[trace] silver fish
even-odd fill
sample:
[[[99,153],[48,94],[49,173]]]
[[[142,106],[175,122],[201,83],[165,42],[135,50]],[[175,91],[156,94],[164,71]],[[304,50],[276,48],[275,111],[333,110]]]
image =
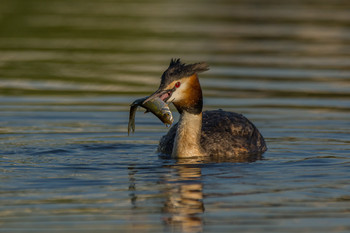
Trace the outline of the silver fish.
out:
[[[129,117],[128,130],[128,134],[129,136],[131,130],[134,134],[135,128],[135,117],[137,108],[140,106],[146,109],[145,113],[150,112],[151,112],[156,116],[165,124],[169,127],[173,122],[174,120],[171,112],[168,105],[163,101],[159,98],[155,98],[143,104],[143,102],[149,97],[145,97],[136,100],[131,104]]]

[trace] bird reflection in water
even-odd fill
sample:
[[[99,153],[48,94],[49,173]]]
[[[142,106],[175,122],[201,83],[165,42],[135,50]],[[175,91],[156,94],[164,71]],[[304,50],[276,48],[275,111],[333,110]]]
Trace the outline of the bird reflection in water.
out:
[[[161,195],[157,192],[155,198],[164,197],[164,203],[161,210],[163,214],[162,220],[166,228],[164,232],[203,232],[203,214],[205,210],[204,203],[202,168],[208,167],[208,164],[215,163],[249,163],[262,159],[261,153],[255,155],[251,155],[244,158],[226,158],[225,160],[220,156],[216,158],[214,157],[177,159],[175,163],[171,159],[170,161],[165,158],[164,163],[159,169],[167,168],[166,172],[162,172],[157,182],[157,185],[161,184],[159,190]],[[138,169],[133,166],[129,166],[129,193],[132,208],[137,209],[144,198],[138,196],[136,186]],[[149,167],[153,174],[155,167]],[[145,167],[141,169],[144,171]]]
[[[164,205],[163,212],[165,216],[163,220],[166,224],[167,232],[202,232],[202,213],[204,213],[203,194],[203,185],[201,179],[201,167],[194,165],[194,161],[190,161],[186,160],[179,160],[178,163],[171,167],[173,172],[166,177],[166,189],[165,191],[167,198]],[[182,162],[186,164],[181,164]]]

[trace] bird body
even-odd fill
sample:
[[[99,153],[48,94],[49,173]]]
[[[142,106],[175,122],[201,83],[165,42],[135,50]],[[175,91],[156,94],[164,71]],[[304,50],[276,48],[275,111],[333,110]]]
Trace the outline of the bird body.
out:
[[[240,114],[221,110],[203,111],[202,124],[200,134],[199,145],[202,151],[202,155],[214,157],[222,157],[226,158],[235,157],[242,157],[261,154],[267,150],[267,149],[264,139],[255,126],[247,118]],[[178,128],[178,123],[175,123],[170,129],[168,133],[161,138],[157,151],[163,154],[171,155],[173,150],[175,138]],[[183,120],[178,121],[182,122]]]
[[[159,153],[170,155],[174,158],[202,157],[206,156],[224,158],[239,158],[254,154],[261,154],[267,150],[267,148],[263,137],[258,130],[247,118],[240,114],[220,110],[208,111],[202,112],[203,102],[202,91],[198,77],[198,73],[205,71],[209,69],[207,63],[197,63],[188,65],[181,63],[180,59],[171,61],[167,70],[163,73],[160,86],[157,91],[144,101],[144,103],[154,98],[159,98],[168,103],[173,103],[180,114],[180,118],[178,123],[172,126],[168,133],[161,138],[158,149]]]

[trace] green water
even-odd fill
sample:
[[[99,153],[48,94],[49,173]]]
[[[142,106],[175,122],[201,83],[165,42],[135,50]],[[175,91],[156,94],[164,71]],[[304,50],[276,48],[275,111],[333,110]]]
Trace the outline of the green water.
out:
[[[350,155],[350,3],[346,1],[198,1],[134,1],[2,0],[0,7],[0,232],[328,232],[350,232]],[[136,116],[136,133],[128,138],[127,128],[129,105],[133,100],[150,94],[158,87],[161,74],[167,67],[171,58],[179,58],[188,63],[207,61],[212,69],[200,76],[206,110],[220,108],[241,113],[254,122],[266,139],[269,149],[262,159],[251,163],[215,162],[163,159],[155,152],[159,138],[168,131],[155,116],[138,112]]]

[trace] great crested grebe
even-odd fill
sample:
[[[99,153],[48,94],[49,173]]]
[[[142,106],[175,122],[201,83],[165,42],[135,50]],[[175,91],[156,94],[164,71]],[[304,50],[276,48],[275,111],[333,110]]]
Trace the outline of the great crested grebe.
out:
[[[254,154],[261,154],[267,150],[267,148],[263,137],[255,126],[246,118],[240,114],[219,110],[208,111],[202,112],[203,104],[202,91],[198,77],[198,73],[209,70],[208,64],[203,62],[192,64],[184,64],[178,59],[172,59],[169,66],[162,75],[160,85],[157,91],[144,101],[144,103],[157,97],[168,103],[173,103],[176,108],[181,115],[178,123],[172,126],[168,133],[161,138],[158,148],[158,152],[169,155],[174,158],[184,158],[201,156],[230,157],[238,157]]]

